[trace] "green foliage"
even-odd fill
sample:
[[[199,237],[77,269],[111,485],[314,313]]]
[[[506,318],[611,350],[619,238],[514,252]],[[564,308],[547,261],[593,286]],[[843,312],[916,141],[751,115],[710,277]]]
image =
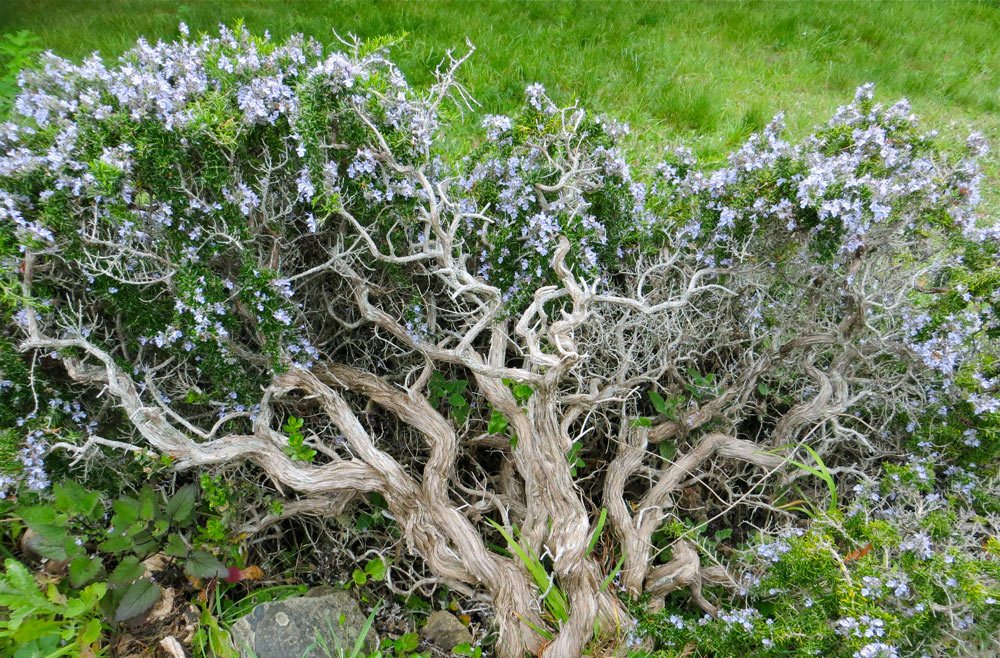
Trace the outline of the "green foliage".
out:
[[[159,599],[161,594],[159,586],[144,578],[138,578],[126,586],[115,609],[113,619],[116,623],[137,617],[150,609]]]
[[[709,534],[709,525],[707,521],[698,522],[688,519],[684,520],[673,520],[663,525],[653,536],[653,545],[660,549],[660,560],[666,562],[669,557],[669,548],[677,539],[685,539],[695,544],[703,555],[712,556],[715,560],[719,559],[718,547],[733,535],[732,528],[720,528]]]
[[[143,558],[160,551],[175,559],[189,577],[214,578],[228,575],[226,566],[208,551],[192,549],[190,533],[194,525],[198,485],[184,485],[166,500],[149,485],[143,486],[136,496],[123,495],[110,502],[111,519],[105,522],[105,507],[98,492],[90,491],[69,479],[53,486],[53,503],[37,505],[20,504],[10,512],[37,536],[33,544],[41,555],[54,560],[66,560],[69,564],[69,583],[75,590],[99,581],[107,587],[107,595],[102,597],[101,606],[111,620],[118,622],[135,618],[146,612],[160,597],[160,587],[144,576]]]
[[[455,646],[452,650],[453,655],[466,656],[470,658],[482,658],[483,654],[483,650],[479,647],[470,644],[466,642]]]
[[[709,373],[703,376],[696,370],[689,368],[687,372],[690,383],[684,385],[685,389],[697,400],[714,397],[718,395],[718,385],[716,381],[714,373]],[[676,413],[676,403],[673,406],[665,407],[665,411],[659,413]]]
[[[200,596],[196,602],[200,610],[199,620],[192,641],[192,647],[195,658],[239,658],[240,654],[234,647],[235,643],[227,629],[238,619],[250,613],[258,605],[304,594],[309,590],[307,585],[278,585],[254,590],[235,602],[223,594],[223,587],[216,587],[203,601]]]
[[[200,614],[197,627],[192,639],[192,647],[195,658],[239,658],[241,654],[234,647],[234,643],[229,633],[220,622],[213,612],[212,606],[204,602],[199,602]]]
[[[284,449],[285,453],[294,460],[311,462],[314,458],[316,454],[315,450],[310,448],[304,444],[305,438],[301,431],[304,424],[303,419],[290,416],[282,428],[288,435],[288,444]]]
[[[639,205],[623,184],[630,177],[624,164],[621,169],[604,163],[602,155],[616,148],[614,130],[602,121],[579,114],[570,120],[560,115],[549,98],[539,98],[527,103],[505,123],[503,130],[492,135],[468,160],[470,191],[480,204],[502,209],[503,221],[491,222],[482,231],[470,225],[467,240],[482,241],[480,274],[486,282],[504,292],[507,314],[525,308],[538,286],[559,284],[551,265],[556,233],[566,239],[569,248],[564,263],[577,278],[590,279],[621,264],[622,250],[632,250],[641,228]],[[557,163],[566,156],[564,148],[567,134],[580,144],[580,150],[598,162],[599,178],[582,186],[581,197],[589,208],[586,217],[559,204],[549,205],[540,191],[544,186],[558,189],[563,171]],[[520,188],[527,181],[535,185],[540,195],[520,195],[513,204],[508,198],[511,188]],[[491,163],[508,162],[498,171]],[[554,309],[564,302],[550,302]]]
[[[168,501],[164,510],[170,521],[182,525],[190,522],[194,515],[198,493],[198,488],[194,485],[185,485],[178,489],[175,493]],[[201,485],[204,487],[204,480]]]
[[[387,504],[383,497],[377,493],[369,494],[368,501],[370,505],[370,510],[361,512],[356,516],[354,526],[355,530],[362,532],[372,530],[378,530],[385,531],[394,536],[398,535],[398,531],[393,520],[387,515]]]
[[[440,410],[448,409],[452,418],[460,425],[464,425],[469,415],[470,407],[465,395],[469,384],[468,380],[463,379],[447,380],[442,373],[435,371],[428,382],[428,399],[434,406]]]
[[[4,572],[0,574],[0,653],[11,658],[55,658],[60,655],[81,658],[100,652],[100,641],[103,628],[101,603],[107,593],[107,583],[94,583],[68,595],[61,593],[53,582],[44,587],[37,583],[27,568],[15,559],[7,559],[4,564]]]
[[[503,434],[506,430],[509,424],[509,422],[503,414],[496,410],[492,410],[491,413],[487,428],[488,433],[493,434]]]
[[[821,479],[827,486],[830,496],[830,501],[826,511],[829,514],[834,514],[838,506],[837,488],[835,480],[832,473],[815,450],[808,446],[803,446],[816,463],[816,467],[813,467],[798,461],[790,460],[790,463],[803,470]]]
[[[586,466],[585,462],[580,455],[583,446],[582,442],[578,440],[573,443],[568,451],[566,456],[570,469],[570,473],[571,477],[576,477],[579,471]]]
[[[534,391],[530,385],[519,383],[510,379],[504,379],[503,382],[510,390],[518,404],[525,405],[534,393]]]
[[[107,56],[118,56],[140,32],[151,40],[176,37],[178,20],[185,20],[195,33],[241,17],[256,30],[270,29],[281,35],[300,30],[332,43],[329,25],[364,38],[407,33],[406,47],[397,50],[402,70],[420,84],[431,80],[426,68],[428,53],[442,53],[472,34],[478,49],[475,65],[466,75],[469,89],[491,111],[503,111],[519,103],[524,81],[539,80],[566,100],[591,98],[600,111],[613,112],[643,129],[634,137],[642,151],[695,136],[700,156],[717,159],[780,109],[795,106],[803,117],[799,129],[829,113],[845,91],[867,80],[880,80],[897,94],[911,97],[936,123],[981,123],[987,132],[996,130],[996,71],[989,65],[999,21],[990,3],[906,3],[852,7],[839,4],[755,4],[735,6],[636,3],[625,6],[597,6],[584,14],[567,7],[548,11],[520,3],[499,3],[469,13],[458,2],[439,2],[415,11],[409,2],[371,3],[351,1],[313,5],[273,6],[269,4],[207,6],[189,2],[187,13],[165,11],[136,14],[123,3],[85,0],[76,12],[54,13],[31,0],[10,0],[0,19],[0,31],[33,30],[57,53],[82,58],[99,49]],[[472,114],[465,116],[457,140],[474,140],[479,121]],[[609,35],[630,34],[627,51]],[[917,54],[922,64],[919,72],[908,66]],[[127,21],[130,34],[122,34],[123,21]],[[756,82],[767,76],[766,89]],[[894,27],[908,25],[903,35]]]
[[[426,652],[417,653],[416,651],[419,645],[419,635],[414,632],[405,633],[394,639],[387,638],[380,642],[378,651],[368,655],[368,658],[429,658],[430,654]]]
[[[833,658],[850,658],[869,645],[879,642],[896,647],[899,656],[934,652],[947,655],[959,648],[987,647],[1000,616],[1000,574],[988,540],[980,553],[961,550],[972,527],[952,516],[961,500],[926,499],[918,486],[901,484],[887,474],[895,503],[865,488],[849,509],[838,509],[831,516],[817,509],[807,530],[792,529],[774,537],[758,537],[742,554],[743,567],[751,569],[746,597],[735,597],[714,620],[674,606],[655,614],[642,611],[639,603],[640,631],[656,639],[658,647],[671,656],[693,642],[704,656],[719,658],[736,655],[773,656],[827,655]],[[698,538],[705,524],[690,530],[679,526],[672,532],[694,538],[703,552],[711,555],[720,535],[710,542]],[[915,502],[938,509],[917,511]]]
[[[679,417],[680,411],[688,401],[687,397],[680,395],[675,395],[665,398],[657,391],[651,389],[647,391],[647,396],[655,412],[668,421],[676,421]],[[654,418],[643,416],[632,420],[630,423],[632,427],[652,427],[654,422]],[[661,449],[666,445],[661,443]]]
[[[385,579],[388,567],[388,562],[379,556],[366,562],[363,568],[355,568],[352,573],[351,579],[345,586],[349,588],[353,585],[359,587],[367,584],[369,580],[380,581]]]

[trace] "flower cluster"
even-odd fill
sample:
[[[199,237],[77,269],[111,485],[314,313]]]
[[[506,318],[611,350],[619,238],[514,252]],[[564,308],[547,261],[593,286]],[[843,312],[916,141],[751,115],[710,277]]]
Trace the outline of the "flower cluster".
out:
[[[18,471],[0,474],[0,499],[22,486],[31,491],[41,491],[46,489],[51,485],[44,461],[44,457],[48,449],[48,445],[41,430],[33,430],[26,433],[23,439],[22,446],[16,455],[16,462],[4,464],[6,471],[16,464]]]
[[[926,453],[924,467],[935,474],[930,489],[911,473],[912,465],[887,471],[883,478],[854,486],[852,500],[843,511],[815,518],[808,529],[792,528],[759,539],[744,553],[748,570],[741,580],[747,584],[716,617],[694,617],[669,607],[657,616],[641,618],[640,628],[666,644],[680,647],[694,641],[711,655],[827,655],[839,657],[932,655],[954,648],[953,643],[988,641],[1000,618],[1000,585],[993,562],[1000,553],[1000,545],[989,539],[981,546],[975,538],[996,537],[996,523],[975,510],[976,501],[996,501],[1000,484],[995,477],[976,479],[975,496],[955,497],[953,483],[968,480],[967,471],[953,466],[934,468],[940,453]]]
[[[78,64],[46,53],[35,68],[24,71],[10,121],[0,126],[0,239],[4,286],[17,291],[25,251],[59,267],[40,266],[33,282],[32,298],[10,297],[14,345],[28,328],[26,306],[35,307],[41,331],[56,335],[85,335],[99,345],[122,344],[140,381],[141,390],[160,401],[214,415],[253,410],[263,387],[277,369],[311,365],[321,355],[301,298],[285,270],[298,266],[299,250],[317,254],[324,220],[350,200],[360,220],[398,221],[381,206],[416,199],[418,184],[374,156],[376,138],[366,121],[397,147],[391,156],[395,164],[427,156],[439,123],[427,102],[411,89],[381,48],[328,52],[317,42],[297,35],[279,44],[244,29],[220,27],[218,34],[152,44],[143,40],[114,62],[95,55]],[[39,312],[49,306],[76,309],[72,320]],[[258,153],[261,160],[231,166],[235,153]],[[351,149],[329,147],[334,135],[352,142]],[[5,367],[0,379],[22,386]],[[38,443],[26,434],[19,439],[27,447]],[[299,235],[312,236],[313,243],[297,242]]]
[[[525,108],[516,116],[488,116],[483,123],[488,141],[468,160],[466,173],[457,181],[460,193],[470,196],[469,208],[495,208],[495,221],[488,223],[475,222],[471,212],[465,224],[467,240],[479,246],[477,275],[502,290],[504,299],[513,307],[519,306],[533,289],[552,279],[551,262],[560,235],[569,239],[572,249],[566,263],[574,273],[588,280],[606,278],[620,264],[624,249],[633,249],[636,235],[646,233],[650,220],[645,208],[646,184],[635,179],[618,142],[628,129],[602,117],[591,118],[576,106],[559,111],[539,84],[527,87]]]
[[[652,191],[659,205],[674,208],[700,198],[701,211],[679,215],[685,219],[678,226],[678,245],[701,249],[708,264],[731,265],[739,253],[759,254],[759,250],[742,251],[741,247],[760,235],[773,242],[803,242],[818,255],[844,266],[864,250],[874,248],[901,230],[916,230],[920,222],[944,209],[957,228],[970,238],[985,240],[991,233],[976,226],[974,211],[979,199],[976,190],[981,180],[974,157],[982,149],[972,149],[968,157],[953,165],[936,158],[928,136],[917,133],[917,123],[905,101],[887,108],[873,102],[873,86],[860,87],[852,104],[840,108],[828,124],[797,146],[783,140],[783,116],[779,116],[732,155],[726,167],[707,173],[695,168],[689,154],[674,155],[660,165]]]
[[[98,424],[89,414],[79,399],[67,399],[73,392],[60,393],[47,387],[33,393],[41,399],[32,398],[31,410],[16,417],[9,427],[0,431],[0,499],[21,491],[41,492],[50,488],[51,478],[45,462],[52,442],[68,436],[91,437],[97,432]],[[16,402],[18,387],[12,381],[0,382],[0,392],[7,390],[12,402]],[[10,410],[0,407],[0,413]],[[35,403],[45,404],[36,408]]]

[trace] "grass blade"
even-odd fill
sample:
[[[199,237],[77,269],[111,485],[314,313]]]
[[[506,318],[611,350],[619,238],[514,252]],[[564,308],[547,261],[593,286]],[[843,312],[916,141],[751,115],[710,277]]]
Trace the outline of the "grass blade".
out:
[[[592,553],[599,539],[602,530],[606,521],[607,515],[607,508],[602,508],[601,513],[590,540],[585,555],[588,556]]]
[[[353,647],[350,658],[359,658],[364,655],[364,644],[373,625],[377,613],[383,602],[379,601],[370,613],[361,629]]]
[[[599,590],[600,592],[604,592],[621,570],[625,559],[625,554],[623,553],[613,569],[604,580]]]
[[[560,622],[565,622],[568,618],[569,607],[565,595],[555,584],[553,580],[539,560],[524,549],[504,528],[494,521],[489,519],[489,523],[497,529],[508,543],[510,549],[515,553],[525,566],[544,595],[546,606],[552,614],[554,618]]]
[[[808,446],[803,446],[817,464],[817,467],[813,467],[801,462],[793,460],[789,460],[791,464],[819,478],[825,482],[831,496],[831,501],[828,507],[828,513],[831,513],[837,509],[838,505],[838,500],[836,484],[832,474],[819,455],[815,450]]]

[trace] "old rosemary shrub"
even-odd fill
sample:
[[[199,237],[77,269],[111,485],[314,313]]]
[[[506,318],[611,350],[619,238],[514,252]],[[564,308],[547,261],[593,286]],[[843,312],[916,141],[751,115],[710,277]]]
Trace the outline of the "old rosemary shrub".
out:
[[[190,39],[184,27],[180,41],[138,45],[114,63],[92,57],[77,65],[49,54],[23,75],[13,114],[0,135],[0,244],[5,337],[0,353],[5,489],[46,490],[45,453],[155,449],[180,470],[248,461],[290,495],[296,511],[334,513],[373,491],[382,496],[406,546],[443,583],[493,603],[500,655],[580,656],[591,639],[714,655],[929,655],[994,641],[997,624],[998,229],[977,213],[981,136],[960,152],[944,152],[902,103],[883,107],[868,85],[809,137],[794,143],[784,138],[780,116],[719,167],[701,169],[687,150],[671,149],[655,168],[634,168],[619,143],[627,128],[575,106],[559,107],[535,84],[515,116],[485,116],[482,144],[458,160],[439,148],[449,114],[473,104],[456,77],[463,58],[447,57],[429,89],[411,89],[379,43],[345,42],[340,52],[299,36],[280,44],[240,28]]]

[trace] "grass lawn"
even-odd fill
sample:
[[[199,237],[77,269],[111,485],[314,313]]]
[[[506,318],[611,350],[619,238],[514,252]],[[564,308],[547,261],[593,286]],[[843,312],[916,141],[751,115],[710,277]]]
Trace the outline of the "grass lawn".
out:
[[[464,74],[469,88],[487,112],[502,112],[521,100],[525,84],[541,81],[559,103],[579,99],[586,106],[628,121],[635,130],[635,147],[648,154],[666,144],[686,142],[703,158],[717,159],[783,109],[792,135],[801,135],[851,97],[855,87],[870,80],[878,85],[878,98],[889,101],[906,96],[927,125],[961,137],[972,127],[986,133],[994,147],[988,163],[990,206],[1000,207],[1000,73],[1000,6],[997,2],[789,3],[579,2],[545,3],[257,1],[195,2],[95,0],[3,0],[0,10],[0,32],[28,29],[41,36],[42,46],[75,58],[99,50],[108,56],[122,52],[139,36],[176,38],[178,21],[185,20],[194,31],[215,29],[216,24],[243,18],[251,28],[281,36],[300,31],[330,42],[334,31],[362,36],[408,33],[395,58],[413,83],[422,83],[447,48],[463,48],[466,36],[479,48]],[[470,135],[472,120],[467,119],[464,135]]]

